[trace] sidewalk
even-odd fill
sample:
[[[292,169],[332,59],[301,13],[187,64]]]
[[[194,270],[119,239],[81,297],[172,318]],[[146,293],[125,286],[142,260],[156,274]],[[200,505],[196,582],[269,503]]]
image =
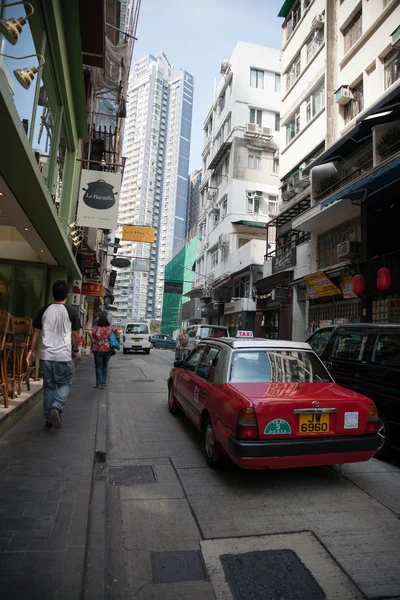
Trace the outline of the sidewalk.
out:
[[[85,556],[89,504],[93,467],[99,391],[92,388],[94,377],[92,359],[84,358],[79,365],[74,376],[72,390],[68,401],[61,431],[45,430],[41,402],[0,439],[0,595],[3,600],[24,598],[43,600],[49,599],[68,600],[80,598]]]

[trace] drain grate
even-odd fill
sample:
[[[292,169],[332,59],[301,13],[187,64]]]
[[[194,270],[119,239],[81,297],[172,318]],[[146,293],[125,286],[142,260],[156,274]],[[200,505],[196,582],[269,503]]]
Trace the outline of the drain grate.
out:
[[[206,581],[208,580],[199,551],[172,551],[170,552],[151,552],[152,565],[153,583],[165,583],[189,581]]]
[[[155,380],[150,379],[146,379],[140,378],[142,379],[133,379],[132,381],[136,383],[136,382],[147,383],[154,382]]]
[[[230,554],[222,555],[220,559],[233,595],[235,600],[281,600],[286,597],[295,600],[325,600],[326,596],[324,592],[309,570],[301,561],[295,552],[291,550],[270,550],[266,551],[257,551],[234,555]]]
[[[108,482],[112,485],[127,486],[136,485],[140,485],[156,483],[156,477],[152,466],[124,466],[120,467],[109,467]]]

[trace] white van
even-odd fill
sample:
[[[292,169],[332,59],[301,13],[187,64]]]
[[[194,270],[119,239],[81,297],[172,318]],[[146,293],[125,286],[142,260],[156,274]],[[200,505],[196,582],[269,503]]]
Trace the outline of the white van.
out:
[[[142,351],[147,354],[150,354],[151,342],[151,338],[148,325],[144,322],[137,323],[127,323],[125,326],[123,338],[123,353],[126,354],[132,351]]]
[[[198,325],[187,326],[188,343],[188,347],[191,351],[198,343],[201,339],[208,338],[230,337],[228,328],[224,326],[215,325],[207,324],[198,324]]]

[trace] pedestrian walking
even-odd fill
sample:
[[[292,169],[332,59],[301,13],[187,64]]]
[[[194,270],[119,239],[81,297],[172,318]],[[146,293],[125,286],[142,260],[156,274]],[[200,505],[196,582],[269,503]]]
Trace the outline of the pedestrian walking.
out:
[[[183,328],[181,333],[178,335],[177,340],[177,360],[184,360],[188,353],[188,345],[189,339],[187,333],[187,329]]]
[[[91,330],[90,334],[92,342],[92,350],[94,355],[96,382],[95,388],[104,389],[107,383],[107,378],[108,364],[113,352],[110,342],[110,338],[113,332],[119,341],[120,339],[119,329],[111,326],[109,321],[105,316],[101,316],[98,320],[95,327]]]
[[[27,356],[28,365],[33,364],[36,358],[36,347],[41,334],[40,361],[40,372],[43,379],[43,393],[45,425],[47,428],[62,429],[62,416],[71,387],[74,368],[74,362],[78,357],[80,331],[81,325],[78,311],[70,305],[65,304],[70,294],[68,284],[65,280],[57,280],[52,287],[54,302],[41,309],[33,322],[34,331],[30,350]]]

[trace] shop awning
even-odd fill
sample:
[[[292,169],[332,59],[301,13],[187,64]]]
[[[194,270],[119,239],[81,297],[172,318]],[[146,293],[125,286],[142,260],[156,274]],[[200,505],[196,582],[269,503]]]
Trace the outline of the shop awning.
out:
[[[232,145],[232,142],[226,142],[221,145],[221,146],[213,158],[208,166],[208,169],[211,170],[215,169],[221,161],[224,155]]]
[[[310,207],[311,202],[309,192],[307,197],[303,198],[282,212],[267,223],[267,227],[281,227],[291,221],[296,217],[301,214]]]
[[[293,271],[282,271],[257,281],[254,285],[259,295],[264,294],[273,290],[276,286],[281,285],[290,281],[293,275]]]
[[[232,225],[240,225],[249,227],[266,228],[270,224],[268,223],[260,222],[256,221],[240,220],[238,221],[232,222]]]
[[[289,12],[290,9],[294,3],[295,0],[285,0],[278,14],[278,17],[282,17],[285,18]]]
[[[360,206],[352,204],[350,199],[337,199],[334,203],[323,206],[320,204],[315,205],[293,220],[291,229],[310,232],[326,229],[330,229],[339,225],[344,221],[353,219],[359,216],[361,212]]]

